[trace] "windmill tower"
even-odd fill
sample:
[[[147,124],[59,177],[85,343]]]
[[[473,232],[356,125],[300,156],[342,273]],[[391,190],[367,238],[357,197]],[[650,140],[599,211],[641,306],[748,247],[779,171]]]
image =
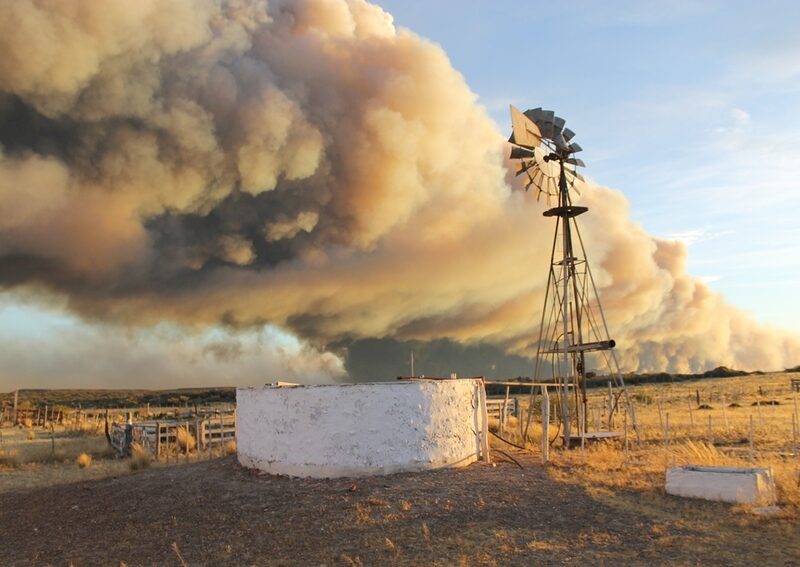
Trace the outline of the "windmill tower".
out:
[[[554,112],[538,108],[522,112],[511,105],[512,134],[509,141],[512,145],[510,158],[518,161],[517,175],[527,177],[525,188],[537,191],[537,202],[544,194],[548,209],[542,215],[555,219],[555,228],[535,361],[534,382],[553,382],[556,386],[565,446],[570,446],[572,439],[581,439],[590,434],[596,437],[611,436],[612,415],[620,409],[620,400],[624,401],[636,427],[635,414],[625,389],[614,347],[616,343],[610,336],[577,221],[578,216],[587,212],[587,207],[572,204],[571,192],[580,195],[579,186],[585,180],[575,169],[586,165],[574,155],[583,149],[571,141],[575,135]],[[617,392],[610,391],[607,414],[608,433],[588,433],[586,379],[589,362],[596,368],[604,367]]]

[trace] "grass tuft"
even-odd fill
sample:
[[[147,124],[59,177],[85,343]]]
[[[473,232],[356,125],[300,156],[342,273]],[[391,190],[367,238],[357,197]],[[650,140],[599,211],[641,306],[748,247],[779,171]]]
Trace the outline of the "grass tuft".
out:
[[[184,427],[178,427],[176,431],[177,441],[179,447],[182,452],[191,451],[195,449],[196,445],[196,441],[194,436]]]
[[[85,453],[81,453],[76,460],[76,464],[82,469],[90,467],[92,462],[92,455]]]
[[[132,471],[142,470],[148,468],[151,462],[151,457],[149,451],[140,444],[135,442],[131,443],[131,457],[129,462],[129,466]]]
[[[224,445],[224,451],[225,455],[233,455],[237,453],[237,445],[235,440],[228,440]]]

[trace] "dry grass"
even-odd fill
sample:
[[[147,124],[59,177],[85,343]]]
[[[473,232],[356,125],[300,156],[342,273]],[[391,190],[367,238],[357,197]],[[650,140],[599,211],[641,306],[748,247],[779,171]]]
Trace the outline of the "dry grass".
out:
[[[233,455],[237,453],[237,445],[235,440],[228,440],[224,445],[224,454],[227,455]]]
[[[191,451],[195,449],[196,445],[196,441],[194,436],[184,427],[178,427],[176,431],[177,442],[178,446],[182,452]]]
[[[18,458],[17,451],[13,450],[0,450],[0,469],[7,468],[16,468],[21,464]]]
[[[81,453],[76,460],[78,467],[83,469],[91,466],[92,460],[92,455],[85,453]]]
[[[149,467],[151,462],[151,456],[148,450],[138,443],[134,442],[131,445],[131,456],[129,462],[129,468],[133,471],[143,470]]]
[[[79,421],[67,424],[66,431],[73,435],[79,436],[82,435],[102,435],[104,432],[104,423],[99,421],[95,423],[91,421]]]
[[[797,411],[798,395],[789,391],[789,374],[778,373],[765,375],[630,387],[629,392],[635,401],[638,424],[638,441],[629,417],[627,450],[623,440],[589,445],[583,450],[562,451],[557,436],[561,433],[553,423],[550,428],[552,476],[560,480],[585,486],[588,490],[609,495],[630,489],[663,492],[665,470],[669,466],[688,464],[715,466],[759,466],[772,467],[778,491],[778,498],[784,515],[800,518],[800,456],[793,445],[792,414]],[[539,413],[535,411],[525,443],[519,434],[519,424],[515,418],[509,418],[501,435],[509,440],[525,445],[538,454],[540,450],[542,432]],[[588,422],[590,431],[607,429],[606,394],[593,390],[590,394]],[[622,431],[624,420],[618,414],[613,425],[613,430]],[[500,424],[492,419],[489,427],[497,432]],[[697,408],[703,405],[712,407],[706,411]],[[541,398],[536,397],[537,411]],[[777,404],[761,405],[774,400]]]

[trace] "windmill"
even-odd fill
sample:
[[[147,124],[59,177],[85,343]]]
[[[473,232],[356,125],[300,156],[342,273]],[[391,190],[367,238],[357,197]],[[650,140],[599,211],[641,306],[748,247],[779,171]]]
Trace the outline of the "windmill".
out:
[[[544,197],[548,208],[542,215],[555,218],[555,229],[535,362],[534,383],[551,381],[556,385],[564,443],[569,448],[573,439],[612,437],[612,418],[623,398],[636,429],[635,413],[627,395],[614,348],[617,344],[610,337],[576,218],[588,211],[587,207],[572,204],[572,193],[579,195],[579,187],[585,180],[576,170],[586,165],[574,155],[583,149],[571,140],[575,135],[554,112],[538,108],[522,112],[511,105],[512,134],[509,141],[512,145],[510,159],[518,161],[517,175],[526,177],[525,189],[535,191],[537,201]],[[587,362],[604,363],[611,381],[617,389],[615,395],[610,387],[607,415],[608,431],[589,433],[587,419]]]

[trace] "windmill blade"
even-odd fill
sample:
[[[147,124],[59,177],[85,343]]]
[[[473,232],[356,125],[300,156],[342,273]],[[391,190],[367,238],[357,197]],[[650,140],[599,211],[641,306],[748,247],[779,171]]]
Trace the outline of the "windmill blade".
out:
[[[510,159],[516,159],[531,158],[535,156],[535,154],[533,150],[517,146],[513,146],[510,155]]]
[[[553,125],[553,139],[555,140],[561,136],[562,131],[565,124],[565,120],[561,117],[555,116],[552,121]]]
[[[572,143],[570,144],[569,145],[569,149],[570,153],[576,153],[582,151],[582,147],[578,144],[576,143]]]
[[[536,123],[516,108],[514,106],[510,106],[511,119],[512,123],[512,136],[515,144],[532,148],[537,146],[541,143],[542,135],[540,130]]]
[[[534,122],[537,122],[541,120],[542,116],[543,109],[540,107],[533,109],[525,110],[524,115]]]
[[[523,113],[527,118],[536,123],[541,133],[541,138],[552,139],[554,127],[553,123],[555,116],[553,111],[546,111],[539,108],[528,110]]]
[[[574,132],[568,128],[564,128],[562,132],[564,139],[568,142],[575,136]]]
[[[585,163],[581,159],[575,158],[571,158],[566,160],[566,163],[568,163],[576,166],[585,167]]]
[[[555,144],[557,149],[565,151],[569,151],[569,145],[564,137],[562,132],[557,132],[554,136],[553,140]]]

